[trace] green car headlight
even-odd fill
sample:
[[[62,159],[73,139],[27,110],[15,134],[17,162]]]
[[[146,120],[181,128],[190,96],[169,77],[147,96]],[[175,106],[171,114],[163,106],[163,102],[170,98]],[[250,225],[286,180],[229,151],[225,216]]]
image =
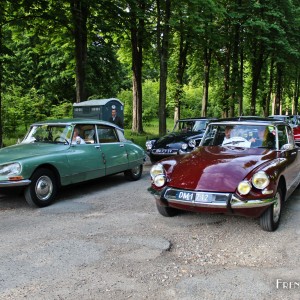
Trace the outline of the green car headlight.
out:
[[[238,191],[241,195],[245,195],[249,193],[251,189],[251,185],[249,181],[244,181],[240,182],[237,189]]]
[[[21,165],[18,163],[12,163],[8,164],[2,165],[0,167],[0,176],[4,176],[15,175],[19,174],[21,171]]]
[[[252,183],[255,188],[259,189],[263,189],[265,188],[269,185],[270,181],[268,176],[267,175],[264,171],[260,171],[253,175],[252,179]]]

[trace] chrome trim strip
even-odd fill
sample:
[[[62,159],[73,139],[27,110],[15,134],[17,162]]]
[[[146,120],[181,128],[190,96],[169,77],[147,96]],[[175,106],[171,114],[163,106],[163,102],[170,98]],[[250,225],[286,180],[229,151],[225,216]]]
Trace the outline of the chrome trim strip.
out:
[[[0,187],[13,187],[26,186],[30,184],[31,182],[31,180],[22,180],[18,181],[0,181]]]

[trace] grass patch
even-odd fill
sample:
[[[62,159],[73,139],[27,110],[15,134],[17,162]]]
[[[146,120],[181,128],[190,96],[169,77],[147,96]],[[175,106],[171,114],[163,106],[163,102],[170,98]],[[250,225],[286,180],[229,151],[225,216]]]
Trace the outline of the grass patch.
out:
[[[144,132],[143,134],[132,133],[131,129],[125,129],[124,132],[126,138],[132,141],[140,146],[145,149],[145,144],[148,139],[155,138],[159,136],[159,124],[158,119],[156,119],[149,122],[143,124],[143,128]],[[167,131],[172,131],[174,126],[174,122],[173,119],[167,119]]]

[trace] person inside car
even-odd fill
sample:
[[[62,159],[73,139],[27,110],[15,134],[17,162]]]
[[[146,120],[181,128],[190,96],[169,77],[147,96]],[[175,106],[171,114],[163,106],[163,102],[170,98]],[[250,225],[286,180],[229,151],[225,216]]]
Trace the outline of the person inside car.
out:
[[[275,147],[275,138],[273,134],[269,132],[269,130],[267,127],[261,126],[257,128],[257,137],[253,137],[249,140],[251,143],[251,147],[264,147],[272,149]]]
[[[79,133],[79,129],[80,128],[76,127],[74,129],[72,141],[72,144],[85,144],[85,141],[80,137]]]
[[[229,142],[231,141],[231,132],[233,128],[232,126],[226,126],[225,129],[225,135],[222,145],[224,145]]]

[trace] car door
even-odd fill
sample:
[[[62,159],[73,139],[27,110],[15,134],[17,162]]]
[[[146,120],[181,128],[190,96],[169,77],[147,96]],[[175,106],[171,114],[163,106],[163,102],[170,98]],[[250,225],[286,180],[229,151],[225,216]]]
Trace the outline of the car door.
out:
[[[106,175],[112,174],[124,171],[128,169],[128,158],[125,146],[124,141],[120,141],[117,133],[115,128],[107,125],[97,125],[97,133],[106,169]]]
[[[292,145],[291,149],[284,150],[283,154],[287,160],[287,166],[285,174],[287,187],[289,193],[289,190],[293,191],[298,185],[300,181],[300,175],[299,171],[300,167],[300,161],[299,148],[295,146],[294,138],[293,137],[293,133],[290,127],[288,126],[283,125],[279,125],[278,127],[279,145],[279,149],[281,149],[283,145],[288,144]]]
[[[84,140],[84,143],[76,144],[78,143],[72,143],[70,147],[67,155],[68,161],[71,171],[71,183],[83,181],[105,176],[105,163],[103,158],[103,154],[100,146],[96,139],[96,132],[95,125],[87,124],[82,124],[76,126],[79,130],[80,137]]]

